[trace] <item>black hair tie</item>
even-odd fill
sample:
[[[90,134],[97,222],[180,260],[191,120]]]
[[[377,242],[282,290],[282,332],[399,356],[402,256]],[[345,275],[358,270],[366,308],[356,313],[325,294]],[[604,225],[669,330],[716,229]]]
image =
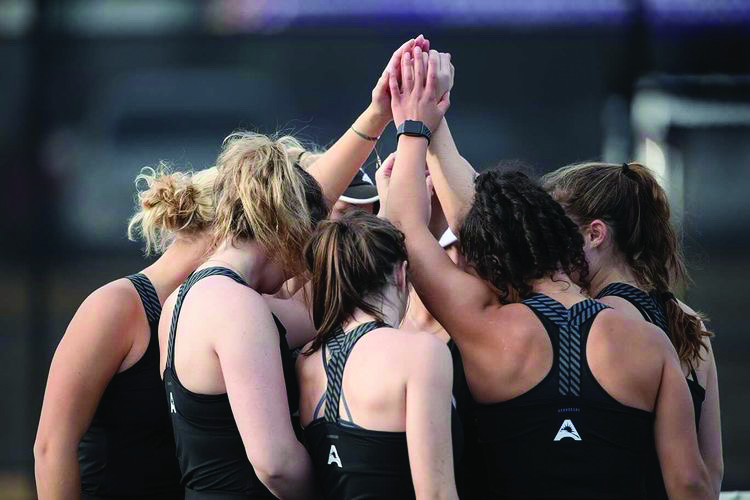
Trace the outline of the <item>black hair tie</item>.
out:
[[[624,162],[622,165],[622,172],[625,176],[626,175],[630,172],[630,168],[627,162]]]
[[[665,291],[660,294],[661,301],[665,303],[672,300],[675,300],[675,297],[672,292],[668,291]]]

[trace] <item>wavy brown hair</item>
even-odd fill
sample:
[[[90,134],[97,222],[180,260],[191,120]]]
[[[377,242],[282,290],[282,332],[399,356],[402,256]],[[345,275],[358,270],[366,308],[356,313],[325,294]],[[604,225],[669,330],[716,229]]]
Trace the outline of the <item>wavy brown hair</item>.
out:
[[[312,314],[317,333],[309,349],[304,352],[308,355],[316,351],[332,337],[340,326],[358,309],[383,322],[382,312],[377,304],[385,287],[390,283],[395,269],[408,259],[404,234],[385,219],[358,210],[346,214],[338,220],[328,220],[321,223],[305,249],[305,260],[312,284]]]
[[[687,314],[669,291],[689,281],[678,235],[670,221],[670,206],[665,192],[649,169],[638,163],[617,164],[599,163],[583,163],[564,167],[543,177],[543,185],[582,229],[598,218],[609,227],[616,247],[634,273],[640,286],[665,304],[668,323],[668,334],[681,360],[692,366],[697,359],[702,359],[701,349],[707,349],[705,338],[711,335],[704,327],[702,314]]]
[[[481,174],[476,178],[474,201],[460,229],[459,242],[462,253],[481,278],[485,279],[497,289],[500,301],[506,303],[525,298],[533,291],[530,281],[551,276],[561,270],[582,286],[587,286],[588,267],[583,250],[583,239],[575,223],[568,218],[560,206],[535,182],[522,172],[499,167]]]
[[[327,215],[328,209],[321,188],[315,179],[295,162],[290,150],[302,151],[302,146],[293,137],[287,136],[275,138],[252,132],[238,132],[227,137],[217,161],[218,177],[216,187],[217,200],[214,227],[214,245],[226,240],[234,243],[240,240],[253,240],[258,242],[270,256],[276,259],[288,269],[296,271],[301,267],[301,258],[304,247],[318,223]]]

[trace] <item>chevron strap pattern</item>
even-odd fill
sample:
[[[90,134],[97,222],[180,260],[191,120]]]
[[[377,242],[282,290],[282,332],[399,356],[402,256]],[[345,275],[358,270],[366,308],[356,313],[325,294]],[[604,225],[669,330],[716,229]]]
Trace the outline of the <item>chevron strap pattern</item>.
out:
[[[205,277],[217,275],[226,276],[238,283],[247,286],[246,282],[235,272],[227,268],[216,266],[196,271],[190,275],[184,283],[180,287],[174,308],[170,328],[167,349],[167,363],[166,368],[171,369],[173,364],[175,337],[179,316],[184,299],[187,293],[193,285]]]
[[[152,283],[144,274],[140,273],[132,275],[126,277],[130,280],[139,295],[144,307],[147,319],[149,323],[158,323],[162,309],[158,296]]]
[[[568,310],[562,304],[547,296],[538,293],[522,302],[551,321],[558,327],[558,388],[561,395],[581,396],[581,361],[585,354],[582,348],[581,337],[581,325],[604,309],[610,307],[590,299],[575,304]]]
[[[356,342],[366,334],[376,329],[386,326],[385,323],[373,321],[358,326],[347,334],[341,330],[328,342],[327,346],[331,353],[331,357],[326,367],[327,382],[326,395],[326,403],[324,416],[327,422],[334,423],[338,421],[339,417],[339,406],[342,390],[342,380],[344,368],[347,360]]]
[[[636,307],[641,313],[647,321],[661,328],[664,332],[668,332],[668,324],[666,318],[666,313],[663,305],[655,297],[640,289],[625,283],[616,282],[608,285],[600,291],[596,298],[600,299],[607,296],[616,296],[625,299]]]

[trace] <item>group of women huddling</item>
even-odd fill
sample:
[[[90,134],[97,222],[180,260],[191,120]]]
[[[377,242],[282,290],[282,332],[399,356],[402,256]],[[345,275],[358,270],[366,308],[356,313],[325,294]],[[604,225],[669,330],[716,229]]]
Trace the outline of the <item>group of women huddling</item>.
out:
[[[228,136],[213,168],[191,173],[144,170],[138,208],[128,230],[161,256],[140,272],[100,287],[83,302],[59,345],[51,365],[34,452],[39,498],[336,499],[395,498],[655,498],[717,498],[723,471],[716,369],[709,334],[700,317],[671,293],[685,284],[686,274],[665,193],[644,165],[591,163],[566,166],[538,180],[503,165],[480,174],[458,153],[445,118],[454,74],[450,54],[436,52],[421,35],[397,49],[376,85],[368,108],[327,152],[307,151],[296,139],[243,132]],[[329,212],[373,150],[376,140],[391,121],[397,126],[398,146],[376,173],[380,212],[342,211],[333,219]]]

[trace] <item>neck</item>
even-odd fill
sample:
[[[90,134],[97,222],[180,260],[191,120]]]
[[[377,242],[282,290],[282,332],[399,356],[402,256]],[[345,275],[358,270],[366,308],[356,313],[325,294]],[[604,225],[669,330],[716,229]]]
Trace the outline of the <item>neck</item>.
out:
[[[552,277],[547,277],[532,281],[532,290],[535,292],[550,296],[568,293],[570,294],[583,295],[581,288],[572,281],[568,275],[558,270]]]
[[[201,267],[204,268],[217,266],[226,267],[238,273],[251,289],[264,293],[274,287],[272,282],[275,278],[268,273],[270,261],[266,254],[255,241],[245,241],[233,244],[226,241],[219,245]]]
[[[209,239],[205,234],[194,239],[176,239],[160,257],[143,271],[155,287],[158,297],[162,303],[201,263],[205,258]]]
[[[433,317],[424,305],[413,287],[410,287],[410,292],[408,306],[403,323],[414,329],[424,331],[432,331],[440,326],[436,319]]]
[[[627,283],[637,287],[641,286],[631,268],[620,259],[613,259],[613,263],[596,271],[590,278],[590,290],[592,296],[596,296],[603,288],[612,283],[617,282]]]
[[[389,327],[398,328],[401,322],[403,314],[402,299],[396,286],[390,285],[382,296],[382,303],[376,304],[377,308],[381,311],[382,319]],[[373,316],[358,309],[352,316],[343,326],[346,331],[356,325],[377,320]]]

